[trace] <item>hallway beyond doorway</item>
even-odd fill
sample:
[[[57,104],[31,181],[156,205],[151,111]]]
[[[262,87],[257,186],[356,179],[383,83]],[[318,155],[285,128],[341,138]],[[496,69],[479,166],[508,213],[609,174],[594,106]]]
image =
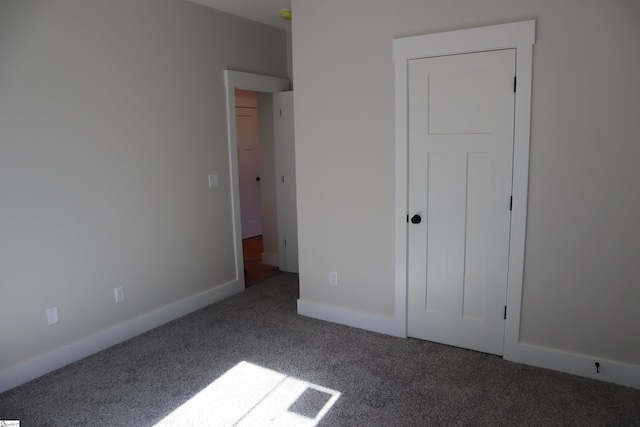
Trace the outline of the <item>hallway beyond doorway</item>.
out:
[[[244,269],[245,279],[245,288],[246,288],[268,278],[281,273],[278,267],[263,264],[261,258],[263,250],[263,237],[261,235],[242,240],[243,248]]]

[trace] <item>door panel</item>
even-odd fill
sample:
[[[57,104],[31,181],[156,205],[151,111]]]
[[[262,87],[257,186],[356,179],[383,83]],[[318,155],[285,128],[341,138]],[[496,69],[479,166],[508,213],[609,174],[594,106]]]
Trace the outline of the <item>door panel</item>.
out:
[[[412,60],[409,64],[409,215],[420,214],[423,220],[418,224],[409,224],[408,289],[408,332],[410,336],[496,354],[502,354],[504,330],[503,316],[506,294],[510,222],[509,199],[511,193],[513,142],[515,52],[513,49]]]
[[[260,158],[257,109],[253,108],[243,108],[237,107],[236,112],[239,185],[240,199],[241,221],[242,235],[243,239],[257,236],[262,234],[262,223],[261,204],[260,183],[256,178],[260,176]]]
[[[478,71],[449,74],[434,74],[429,77],[429,90],[428,95],[429,109],[428,113],[429,133],[433,135],[443,134],[466,133],[473,134],[490,132],[490,113],[483,104],[483,100],[487,95],[487,81],[489,77],[486,71]],[[455,115],[460,120],[450,120]]]
[[[274,137],[276,166],[276,189],[278,220],[279,250],[279,266],[282,271],[299,273],[298,260],[297,211],[296,186],[295,155],[294,120],[293,109],[293,91],[277,93],[273,95],[274,115]]]

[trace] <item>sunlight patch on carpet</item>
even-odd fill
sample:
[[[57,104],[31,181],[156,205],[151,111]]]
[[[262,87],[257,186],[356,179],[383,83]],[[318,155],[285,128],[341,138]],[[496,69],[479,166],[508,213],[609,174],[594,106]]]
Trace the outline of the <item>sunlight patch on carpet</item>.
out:
[[[340,392],[306,382],[248,362],[243,361],[232,368],[192,398],[159,422],[155,427],[184,426],[316,426],[340,397]]]

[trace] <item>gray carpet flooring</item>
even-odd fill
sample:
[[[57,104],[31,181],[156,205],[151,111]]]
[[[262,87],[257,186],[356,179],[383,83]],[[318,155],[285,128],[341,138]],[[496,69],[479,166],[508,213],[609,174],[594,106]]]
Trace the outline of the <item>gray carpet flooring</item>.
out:
[[[280,274],[221,302],[212,305],[6,392],[0,395],[0,419],[21,419],[21,426],[78,426],[231,425],[412,426],[462,425],[473,426],[640,426],[640,390],[508,362],[494,356],[413,339],[400,339],[296,315],[298,276],[291,274]],[[191,417],[185,411],[196,402],[202,404]],[[285,415],[268,411],[283,405]]]

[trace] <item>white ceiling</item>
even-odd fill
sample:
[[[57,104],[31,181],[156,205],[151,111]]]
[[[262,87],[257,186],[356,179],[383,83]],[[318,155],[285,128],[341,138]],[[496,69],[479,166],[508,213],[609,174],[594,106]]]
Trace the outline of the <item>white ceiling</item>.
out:
[[[287,29],[291,24],[281,19],[278,12],[282,9],[291,9],[291,0],[190,0],[215,9],[252,20],[283,29]]]

